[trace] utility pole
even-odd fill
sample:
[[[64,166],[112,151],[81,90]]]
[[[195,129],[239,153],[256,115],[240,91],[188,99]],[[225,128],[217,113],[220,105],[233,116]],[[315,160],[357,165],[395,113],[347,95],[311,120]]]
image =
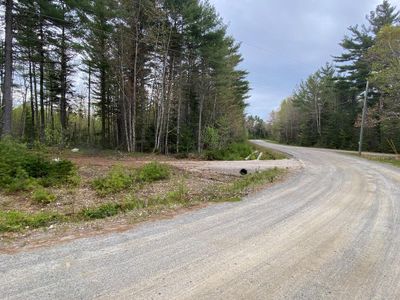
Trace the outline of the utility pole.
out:
[[[367,102],[369,86],[369,81],[367,80],[365,93],[364,94],[363,109],[362,114],[362,118],[360,131],[359,148],[359,156],[363,155],[362,154],[362,145],[363,141],[364,125],[366,116],[367,108]]]

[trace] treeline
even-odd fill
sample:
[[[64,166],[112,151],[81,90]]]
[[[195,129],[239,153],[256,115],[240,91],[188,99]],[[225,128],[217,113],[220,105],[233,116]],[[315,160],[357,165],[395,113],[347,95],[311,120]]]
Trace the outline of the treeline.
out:
[[[246,122],[245,123],[249,139],[265,139],[269,137],[268,126],[266,122],[263,119],[256,115],[254,116],[249,114],[246,118]]]
[[[5,41],[2,45],[0,72],[3,92],[2,107],[2,136],[10,134],[27,142],[39,142],[51,145],[97,145],[106,148],[117,148],[129,151],[152,151],[166,153],[201,151],[209,146],[209,140],[219,147],[244,138],[246,134],[244,113],[246,96],[249,90],[246,73],[237,67],[242,58],[238,51],[239,46],[226,32],[226,27],[214,9],[207,1],[191,0],[6,0],[3,4],[5,15]],[[10,81],[10,73],[7,69],[11,63],[14,82],[11,93],[6,83]]]
[[[293,94],[282,102],[279,110],[271,114],[268,126],[268,132],[271,137],[281,142],[306,146],[317,146],[346,149],[357,149],[362,116],[363,99],[368,80],[367,103],[368,107],[365,123],[365,132],[363,148],[370,151],[394,152],[395,148],[400,149],[400,39],[399,12],[387,1],[383,1],[378,7],[367,16],[367,24],[349,27],[349,32],[340,44],[344,51],[342,55],[335,57],[333,62],[326,65],[311,75],[296,88]]]

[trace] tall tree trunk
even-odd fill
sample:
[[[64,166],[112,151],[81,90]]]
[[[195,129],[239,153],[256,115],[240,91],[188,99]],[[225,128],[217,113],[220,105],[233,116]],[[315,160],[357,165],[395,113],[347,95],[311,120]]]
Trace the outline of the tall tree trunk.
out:
[[[41,119],[40,128],[40,142],[44,143],[45,141],[45,117],[44,96],[44,58],[45,60],[44,53],[44,39],[43,24],[43,20],[41,16],[40,17],[40,35],[39,52],[40,58],[39,69],[40,83],[39,81],[40,87],[40,121]]]
[[[62,26],[61,41],[61,68],[60,79],[61,87],[60,85],[61,90],[60,103],[60,111],[61,133],[61,147],[64,147],[65,135],[67,128],[67,105],[66,100],[67,86],[67,62],[66,45],[65,26]]]
[[[55,130],[54,112],[53,101],[50,100],[49,102],[50,108],[50,119],[51,129],[53,133]]]
[[[2,136],[10,135],[12,132],[12,110],[13,106],[12,91],[12,76],[13,52],[12,46],[13,32],[12,27],[13,19],[12,15],[13,5],[13,0],[6,0],[5,5],[5,69],[4,83],[3,106],[3,113],[2,120],[3,124],[2,129]]]
[[[202,121],[203,109],[205,97],[205,92],[204,90],[200,98],[199,112],[198,129],[198,135],[197,139],[198,149],[198,153],[201,153],[202,151]]]
[[[31,131],[32,129],[31,141],[32,143],[35,139],[35,110],[34,103],[33,86],[32,69],[31,54],[31,50],[29,50],[29,76],[30,94],[30,99],[31,117]]]
[[[134,75],[133,84],[132,118],[131,122],[132,122],[131,128],[132,132],[131,141],[132,142],[131,149],[132,153],[136,151],[136,138],[137,116],[137,105],[138,101],[137,97],[138,69],[137,64],[138,66],[139,43],[140,21],[141,5],[141,1],[139,0],[138,3],[136,19],[135,26],[135,51],[134,56],[133,77]]]
[[[106,76],[105,71],[103,68],[100,72],[100,98],[101,104],[100,102],[101,116],[102,136],[102,144],[104,148],[106,145],[106,96]]]
[[[170,67],[170,77],[168,93],[167,100],[167,112],[165,130],[164,150],[165,154],[168,154],[169,149],[168,145],[169,139],[169,127],[171,110],[172,102],[174,95],[173,90],[174,68],[174,63],[175,59],[174,56],[171,60]]]
[[[177,132],[176,149],[176,153],[179,153],[180,149],[180,145],[181,127],[181,113],[182,95],[182,89],[180,89],[179,94],[178,100],[177,117]]]
[[[169,34],[165,51],[163,61],[163,68],[161,82],[161,86],[162,90],[160,100],[157,121],[155,139],[155,146],[154,151],[160,151],[161,149],[161,140],[163,135],[163,131],[165,122],[165,113],[166,91],[166,81],[167,65],[167,61],[170,45],[172,30],[172,26],[169,32]]]
[[[25,78],[24,80],[24,86],[25,88],[23,97],[23,101],[21,117],[20,124],[21,122],[21,130],[20,134],[21,138],[23,138],[25,137],[26,119],[27,114],[26,101],[27,103],[28,86]]]
[[[162,150],[161,149],[161,142],[163,131],[164,126],[165,110],[165,105],[167,96],[166,95],[166,54],[165,57],[163,67],[163,73],[161,81],[161,89],[162,89],[160,98],[159,103],[158,116],[157,120],[156,135],[156,144],[155,149],[158,151]]]
[[[184,84],[183,81],[182,70],[180,70],[180,78],[179,83],[180,81],[181,85],[179,89],[178,103],[177,120],[177,135],[176,148],[176,152],[179,153],[180,151],[181,130],[182,106],[183,89],[186,84],[187,84],[188,78],[189,77],[185,76]],[[182,88],[182,84],[184,85]]]
[[[134,75],[133,84],[133,89],[132,110],[132,118],[131,123],[132,121],[131,130],[132,130],[131,135],[132,133],[131,139],[132,143],[131,147],[131,151],[134,152],[136,151],[136,133],[137,103],[137,75],[138,50],[139,40],[138,42],[139,34],[139,29],[137,24],[136,29],[136,34],[135,53],[134,58],[133,77]]]
[[[32,67],[33,83],[34,91],[35,109],[35,113],[36,125],[35,132],[38,133],[39,131],[40,122],[39,113],[38,97],[37,86],[37,81],[36,70],[36,66],[35,62],[32,62]]]
[[[91,67],[89,64],[88,75],[88,115],[87,126],[88,134],[88,138],[87,140],[89,145],[91,141]]]
[[[1,136],[1,129],[2,125],[1,120],[2,120],[1,116],[3,104],[3,94],[4,72],[4,59],[3,59],[1,60],[0,61],[0,138]],[[4,52],[4,41],[1,41],[1,51]]]
[[[213,126],[215,126],[216,118],[216,114],[217,98],[217,91],[215,91],[214,100],[213,106],[212,117],[212,122]]]

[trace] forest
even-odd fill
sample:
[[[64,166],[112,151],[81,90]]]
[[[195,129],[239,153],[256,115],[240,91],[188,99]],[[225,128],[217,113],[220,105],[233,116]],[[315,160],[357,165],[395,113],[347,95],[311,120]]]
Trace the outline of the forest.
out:
[[[400,148],[400,24],[399,11],[386,0],[373,11],[369,13],[365,24],[350,26],[346,35],[340,44],[344,52],[312,74],[298,85],[291,96],[283,100],[278,110],[273,112],[264,128],[269,138],[283,143],[306,146],[314,146],[354,150],[358,148],[364,97],[367,96],[367,109],[365,114],[363,148],[368,151],[389,152],[397,152]]]
[[[190,0],[6,0],[1,3],[4,12],[2,42],[0,46],[1,118],[1,136],[10,136],[29,145],[39,144],[62,147],[83,146],[137,152],[176,153],[201,152],[205,149],[226,147],[232,143],[246,139],[245,110],[249,84],[246,79],[247,72],[238,67],[243,58],[239,52],[240,45],[227,34],[226,26],[213,7],[206,1]]]

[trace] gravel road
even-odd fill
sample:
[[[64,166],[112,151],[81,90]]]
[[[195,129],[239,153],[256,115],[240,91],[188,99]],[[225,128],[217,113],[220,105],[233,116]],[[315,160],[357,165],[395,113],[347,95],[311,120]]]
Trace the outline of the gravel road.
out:
[[[386,165],[324,150],[282,146],[256,141],[272,148],[287,152],[299,160],[304,167],[287,180],[241,202],[214,205],[167,220],[144,224],[130,231],[78,240],[47,249],[38,249],[31,252],[0,256],[0,297],[7,299],[196,299],[370,299],[400,299],[400,169]]]

